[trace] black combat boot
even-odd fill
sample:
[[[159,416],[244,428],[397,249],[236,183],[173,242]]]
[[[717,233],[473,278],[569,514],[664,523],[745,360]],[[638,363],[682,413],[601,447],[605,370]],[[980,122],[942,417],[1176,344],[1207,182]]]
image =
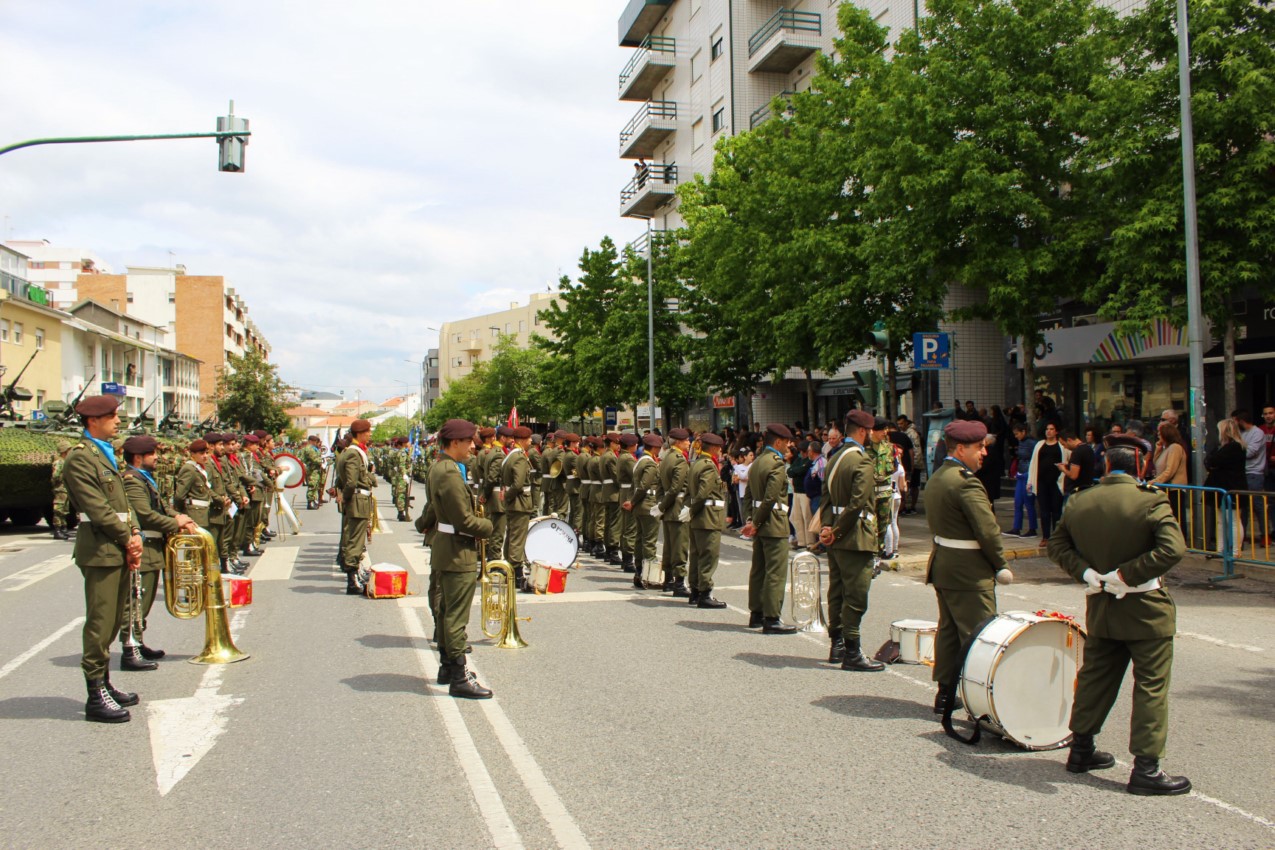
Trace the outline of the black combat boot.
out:
[[[755,612],[750,612],[750,616],[747,628],[752,629],[763,627],[763,617],[761,613]]]
[[[479,684],[473,672],[467,669],[463,655],[458,661],[454,669],[452,679],[448,693],[453,697],[471,699],[487,699],[492,697],[493,692]]]
[[[400,510],[397,514],[397,521],[403,522],[407,522],[410,518],[406,511]]]
[[[113,687],[110,680],[109,670],[104,673],[103,682],[104,686],[113,699],[121,706],[128,707],[136,705],[139,701],[139,697],[136,693],[121,691]]]
[[[52,529],[52,535],[55,540],[64,541],[72,539],[72,535],[63,527],[56,527]]]
[[[142,657],[139,645],[125,645],[122,649],[120,667],[121,671],[152,671],[158,669],[158,664],[154,661],[149,661]]]
[[[92,722],[115,723],[128,722],[131,718],[131,714],[114,699],[101,679],[88,679],[87,683],[88,697],[85,708],[85,719]]]
[[[165,650],[151,648],[142,643],[139,648],[142,657],[149,660],[158,660],[164,658],[166,654]]]
[[[643,580],[644,562],[640,554],[635,559],[634,566],[635,568],[633,586],[637,589],[645,589],[645,584]]]
[[[778,634],[787,635],[794,634],[798,631],[797,627],[783,622],[778,616],[773,618],[763,618],[762,629],[762,634]]]
[[[957,695],[957,686],[954,684],[945,685],[940,683],[936,696],[933,711],[934,715],[943,715],[949,706],[953,712],[957,711],[963,708],[963,703]]]
[[[845,638],[845,654],[841,664],[841,669],[864,672],[878,672],[885,669],[885,664],[862,655],[860,640],[855,638]]]
[[[1141,796],[1161,796],[1186,794],[1191,791],[1192,786],[1189,778],[1169,775],[1160,769],[1159,758],[1147,756],[1136,756],[1127,788],[1129,793]]]
[[[689,594],[688,605],[692,607],[696,606],[700,597],[700,591],[692,589]]]
[[[723,609],[727,607],[727,603],[713,598],[711,589],[706,591],[701,592],[696,602],[696,606],[701,609]]]
[[[346,570],[347,582],[346,595],[361,595],[365,592],[363,586],[359,579],[357,570]]]
[[[527,576],[527,571],[522,565],[515,568],[515,583],[519,591],[523,593],[534,593],[535,589],[533,584]]]
[[[261,540],[269,541],[275,539],[277,535],[273,532],[268,529],[263,529],[261,536]]]
[[[622,552],[621,566],[624,573],[633,573],[635,570],[635,561],[633,553]]]
[[[674,589],[676,582],[676,576],[671,573],[665,573],[661,587],[661,592],[670,592]]]
[[[457,668],[455,664],[446,657],[442,656],[441,662],[436,682],[440,685],[451,685]]]
[[[1114,756],[1110,753],[1096,750],[1095,743],[1093,735],[1083,735],[1078,733],[1073,735],[1069,756],[1066,763],[1067,772],[1078,773],[1083,773],[1093,770],[1110,768],[1114,766],[1115,762]]]
[[[673,597],[678,598],[688,598],[692,595],[690,591],[686,586],[685,581],[685,577],[679,576],[675,578],[672,590]]]
[[[219,568],[220,573],[225,574],[230,572],[228,561],[226,558],[221,558]]]
[[[263,550],[253,545],[249,544],[241,550],[241,555],[245,557],[257,557],[263,554]]]
[[[838,634],[831,637],[831,645],[828,663],[835,664],[839,664],[844,661],[846,654],[846,643],[843,635]]]

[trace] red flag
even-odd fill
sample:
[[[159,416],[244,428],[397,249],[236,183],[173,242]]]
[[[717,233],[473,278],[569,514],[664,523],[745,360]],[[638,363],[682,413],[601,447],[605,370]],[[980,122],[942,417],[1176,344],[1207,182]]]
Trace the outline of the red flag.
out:
[[[512,407],[507,420],[507,426],[512,428],[513,427],[519,427],[519,420],[516,405]]]

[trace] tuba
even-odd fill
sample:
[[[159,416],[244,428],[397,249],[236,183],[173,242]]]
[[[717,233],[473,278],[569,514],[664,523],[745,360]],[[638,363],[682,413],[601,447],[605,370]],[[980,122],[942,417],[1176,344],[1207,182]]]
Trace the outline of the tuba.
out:
[[[165,550],[165,562],[163,573],[165,604],[170,614],[179,619],[190,619],[205,614],[206,638],[203,651],[189,662],[200,664],[223,664],[242,660],[250,657],[236,647],[230,634],[224,590],[219,569],[219,555],[216,542],[209,532],[201,528],[195,534],[170,534]]]
[[[557,479],[556,478],[560,477],[563,471],[563,463],[561,459],[555,459],[550,465],[548,471],[549,477]]]
[[[477,543],[481,569],[481,627],[484,635],[495,640],[498,648],[524,648],[528,646],[519,633],[517,622],[517,593],[515,572],[511,564],[503,560],[488,561],[486,557],[486,541],[480,538]],[[479,517],[484,516],[483,506],[479,504],[476,512]]]
[[[821,575],[821,565],[817,556],[809,552],[799,552],[790,559],[790,614],[792,622],[803,632],[810,634],[827,634],[827,627],[823,609]]]

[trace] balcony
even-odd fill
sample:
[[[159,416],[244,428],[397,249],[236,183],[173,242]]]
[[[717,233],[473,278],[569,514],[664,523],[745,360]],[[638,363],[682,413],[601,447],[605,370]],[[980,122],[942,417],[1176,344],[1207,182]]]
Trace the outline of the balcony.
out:
[[[620,216],[625,217],[648,218],[661,206],[672,200],[675,195],[678,177],[676,164],[652,163],[638,173],[621,192],[620,205]]]
[[[676,101],[649,101],[643,105],[620,133],[619,141],[620,157],[629,159],[653,157],[656,147],[675,131],[678,114]]]
[[[635,53],[619,75],[619,101],[645,101],[650,99],[658,83],[676,65],[676,39],[656,36],[643,39]]]
[[[630,0],[619,19],[619,45],[626,47],[638,46],[653,31],[672,4],[674,0]]]
[[[755,129],[773,116],[771,108],[771,102],[768,102],[752,112],[749,119],[750,130]],[[790,98],[794,92],[786,90],[779,93],[777,96],[785,99],[789,104],[781,114],[785,117],[791,117],[792,111]]]
[[[459,350],[469,353],[481,352],[483,349],[482,338],[478,336],[471,336],[459,345]]]
[[[749,73],[770,72],[785,73],[790,72],[822,46],[822,34],[821,17],[819,13],[780,9],[749,40]]]

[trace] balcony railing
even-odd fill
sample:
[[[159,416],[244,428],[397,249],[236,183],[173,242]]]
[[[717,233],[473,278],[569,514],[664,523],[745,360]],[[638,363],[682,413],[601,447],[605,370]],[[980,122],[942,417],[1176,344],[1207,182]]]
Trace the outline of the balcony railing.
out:
[[[755,128],[772,117],[771,101],[768,102],[752,112],[750,116],[750,130]],[[778,97],[788,100],[794,92],[786,90],[779,93]],[[786,117],[792,114],[791,104],[782,112]]]
[[[661,206],[669,201],[675,195],[678,178],[677,165],[669,163],[652,163],[641,169],[622,191],[620,200],[621,216],[642,218],[649,217]]]
[[[676,130],[676,122],[678,115],[677,103],[673,101],[649,101],[643,105],[620,133],[619,141],[621,158],[652,157],[657,146]]]
[[[676,63],[676,38],[661,36],[649,36],[644,38],[636,51],[619,75],[619,100],[649,100],[654,90],[655,86]]]
[[[749,39],[749,72],[790,72],[808,56],[819,49],[822,32],[822,19],[819,13],[780,9]]]

